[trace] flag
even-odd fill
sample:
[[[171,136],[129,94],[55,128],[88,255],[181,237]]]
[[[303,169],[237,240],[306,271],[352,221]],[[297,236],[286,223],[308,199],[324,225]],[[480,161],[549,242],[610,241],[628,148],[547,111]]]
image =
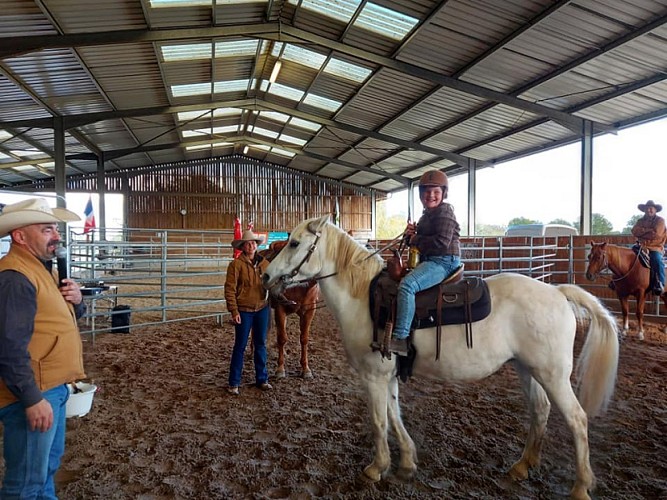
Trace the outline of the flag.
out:
[[[233,239],[238,240],[236,239],[240,239],[242,236],[242,232],[240,219],[236,216],[234,223],[234,235]],[[236,258],[242,253],[240,250],[234,249],[234,255],[233,253],[234,258]]]
[[[89,195],[89,199],[85,207],[84,211],[85,219],[83,233],[85,234],[96,228],[94,213],[92,203],[92,199]]]
[[[250,220],[247,225],[247,227],[246,229],[254,232],[254,222],[251,220]]]

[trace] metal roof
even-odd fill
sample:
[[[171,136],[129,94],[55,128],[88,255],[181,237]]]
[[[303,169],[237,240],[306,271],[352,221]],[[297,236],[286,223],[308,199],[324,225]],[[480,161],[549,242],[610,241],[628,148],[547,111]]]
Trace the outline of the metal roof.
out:
[[[238,154],[322,177],[387,192],[403,189],[427,168],[440,168],[453,175],[579,140],[586,120],[592,122],[595,135],[667,115],[667,2],[663,0],[414,0],[3,0],[0,15],[0,185],[17,186],[54,177],[57,129],[64,128],[65,175],[96,175],[98,156],[103,155],[106,172],[219,156]]]

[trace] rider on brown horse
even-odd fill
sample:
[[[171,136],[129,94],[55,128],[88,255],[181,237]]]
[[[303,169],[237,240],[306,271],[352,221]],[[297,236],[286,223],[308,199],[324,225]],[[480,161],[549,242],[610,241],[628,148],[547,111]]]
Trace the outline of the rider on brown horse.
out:
[[[664,219],[656,214],[662,210],[662,205],[653,203],[653,200],[649,200],[644,204],[639,204],[638,209],[646,214],[637,221],[632,229],[632,233],[637,239],[642,248],[648,248],[651,264],[651,288],[654,294],[658,296],[663,293],[665,281],[665,274],[663,260],[664,246],[667,239],[667,232]]]

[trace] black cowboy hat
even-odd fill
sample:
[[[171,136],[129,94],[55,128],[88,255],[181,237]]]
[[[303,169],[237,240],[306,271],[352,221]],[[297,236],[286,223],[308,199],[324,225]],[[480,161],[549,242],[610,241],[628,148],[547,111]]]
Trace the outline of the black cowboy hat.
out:
[[[662,209],[662,205],[658,204],[655,204],[653,200],[649,200],[644,204],[640,204],[638,205],[638,209],[643,212],[646,212],[647,207],[654,207],[656,210],[656,212],[660,212]]]

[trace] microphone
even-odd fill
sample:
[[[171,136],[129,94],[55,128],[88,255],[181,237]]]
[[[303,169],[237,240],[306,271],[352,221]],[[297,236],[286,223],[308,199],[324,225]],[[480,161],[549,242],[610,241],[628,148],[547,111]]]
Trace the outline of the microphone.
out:
[[[59,280],[59,287],[63,285],[62,280],[68,278],[67,248],[63,247],[58,247],[55,252],[56,256],[58,272]]]

